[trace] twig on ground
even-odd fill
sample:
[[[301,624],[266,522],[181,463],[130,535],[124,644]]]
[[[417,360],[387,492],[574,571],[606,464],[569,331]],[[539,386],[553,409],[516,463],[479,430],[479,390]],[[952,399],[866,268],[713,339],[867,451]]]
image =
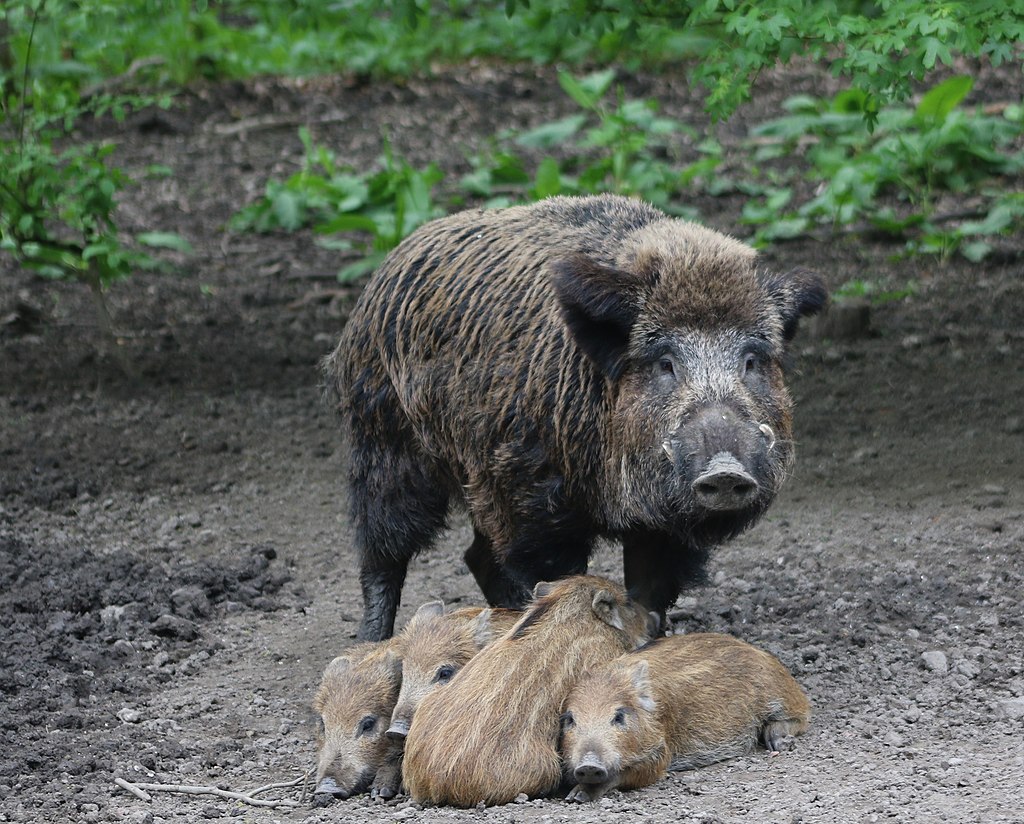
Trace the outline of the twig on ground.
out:
[[[153,792],[168,792],[198,795],[211,795],[226,799],[239,801],[253,806],[264,807],[299,807],[301,802],[290,800],[268,800],[254,798],[249,794],[220,789],[216,787],[150,783],[138,783],[128,782],[123,779],[115,778],[115,783],[141,798],[140,792],[148,791]],[[265,786],[261,791],[270,788]]]
[[[295,128],[305,125],[318,125],[338,123],[343,123],[350,119],[350,115],[340,113],[327,115],[314,119],[290,116],[271,115],[250,117],[228,123],[217,123],[210,128],[214,134],[227,137],[254,131],[287,128]]]
[[[273,789],[288,788],[297,786],[301,783],[308,780],[308,771],[292,780],[272,783],[257,788],[250,791],[248,795],[252,797],[262,793]]]
[[[120,777],[114,777],[114,783],[144,801],[152,801],[152,796],[133,784]]]

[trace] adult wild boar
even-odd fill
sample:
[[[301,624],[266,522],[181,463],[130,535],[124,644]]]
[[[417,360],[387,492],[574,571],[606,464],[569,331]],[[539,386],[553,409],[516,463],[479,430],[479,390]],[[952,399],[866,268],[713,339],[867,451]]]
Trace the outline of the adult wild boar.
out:
[[[622,540],[626,583],[632,597],[663,613],[686,584],[700,581],[710,548],[752,524],[773,501],[792,459],[791,404],[780,363],[801,316],[820,310],[827,297],[821,278],[802,269],[783,274],[766,270],[753,249],[717,232],[671,217],[639,201],[616,196],[554,198],[504,210],[463,212],[425,225],[405,240],[380,266],[353,309],[336,351],[324,361],[325,380],[349,426],[352,454],[350,485],[364,601],[361,640],[390,637],[408,562],[444,528],[451,503],[465,501],[475,536],[464,557],[491,606],[522,607],[534,582],[585,572],[595,538],[606,536]]]

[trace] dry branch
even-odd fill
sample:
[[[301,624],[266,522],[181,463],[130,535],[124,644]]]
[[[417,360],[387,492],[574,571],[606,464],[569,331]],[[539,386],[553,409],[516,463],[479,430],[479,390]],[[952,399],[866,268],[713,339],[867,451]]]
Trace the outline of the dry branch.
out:
[[[211,795],[222,798],[239,801],[253,806],[264,807],[299,807],[301,802],[290,800],[267,800],[254,798],[252,795],[208,786],[200,786],[152,783],[133,783],[120,778],[115,778],[115,783],[140,798],[146,795],[145,791],[156,792],[167,792],[198,795]],[[264,791],[272,786],[258,788],[257,792]],[[290,786],[299,782],[304,776],[294,782],[290,782]],[[143,800],[152,800],[148,798]]]

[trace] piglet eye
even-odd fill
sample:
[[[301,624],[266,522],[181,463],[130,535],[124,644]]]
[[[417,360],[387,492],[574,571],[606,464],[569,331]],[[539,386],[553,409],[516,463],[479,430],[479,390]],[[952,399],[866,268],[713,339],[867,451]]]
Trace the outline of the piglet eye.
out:
[[[450,665],[444,665],[438,669],[434,680],[438,683],[446,683],[452,678],[455,673],[455,668]]]
[[[360,721],[357,734],[360,735],[366,734],[373,731],[377,723],[377,716],[371,715],[366,716]]]
[[[565,712],[560,718],[561,728],[566,729],[571,728],[574,724],[574,718],[572,712]]]
[[[626,722],[626,713],[623,708],[619,708],[616,712],[614,716],[612,721],[613,725],[621,726],[625,726]]]

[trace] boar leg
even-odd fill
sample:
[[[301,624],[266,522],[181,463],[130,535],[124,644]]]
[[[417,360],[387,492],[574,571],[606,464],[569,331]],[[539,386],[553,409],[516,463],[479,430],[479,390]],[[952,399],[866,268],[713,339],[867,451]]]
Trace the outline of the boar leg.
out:
[[[521,608],[529,598],[530,589],[512,579],[495,559],[493,543],[488,538],[474,528],[474,540],[465,553],[464,559],[478,584],[488,603],[491,607]]]
[[[626,533],[622,538],[623,550],[624,581],[630,596],[661,616],[663,629],[667,629],[665,614],[685,586],[701,582],[708,553],[706,549],[694,546],[664,533],[637,530]]]
[[[540,522],[529,525],[529,529],[522,529],[506,547],[495,547],[491,555],[503,564],[504,574],[518,587],[519,599],[517,603],[502,606],[522,607],[531,599],[534,586],[540,581],[554,581],[567,576],[586,574],[594,538],[587,531],[574,525],[560,526]]]
[[[409,562],[414,555],[431,543],[446,524],[449,499],[447,486],[431,473],[429,461],[411,448],[404,448],[400,437],[386,447],[379,447],[371,438],[362,439],[353,425],[352,509],[355,523],[356,542],[361,558],[360,579],[364,604],[363,620],[357,636],[359,641],[379,641],[393,636],[395,617]]]

